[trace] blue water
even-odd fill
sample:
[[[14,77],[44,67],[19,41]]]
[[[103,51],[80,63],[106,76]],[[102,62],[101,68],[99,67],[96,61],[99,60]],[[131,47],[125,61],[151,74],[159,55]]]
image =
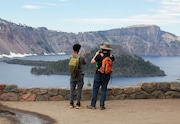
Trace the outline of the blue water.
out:
[[[0,62],[0,84],[15,84],[19,86],[17,87],[28,87],[26,88],[35,87],[45,88],[50,87],[64,87],[69,88],[69,78],[71,78],[67,75],[52,75],[48,76],[44,75],[39,76],[33,75],[30,72],[30,71],[32,67],[30,66],[17,65],[13,64],[9,64],[2,62]],[[179,81],[176,79],[180,79],[180,57],[142,57],[147,61],[149,61],[158,66],[163,70],[164,70],[167,76],[161,77],[112,77],[109,83],[109,86],[133,86],[137,84],[139,82],[150,82],[155,81],[159,82],[168,81]],[[34,60],[55,61],[65,59],[69,57],[69,55],[55,55],[47,56],[41,55],[43,56],[32,56],[21,58],[19,59]],[[93,78],[91,78],[85,77],[84,81],[86,86],[89,80],[90,81],[92,85],[93,81]]]

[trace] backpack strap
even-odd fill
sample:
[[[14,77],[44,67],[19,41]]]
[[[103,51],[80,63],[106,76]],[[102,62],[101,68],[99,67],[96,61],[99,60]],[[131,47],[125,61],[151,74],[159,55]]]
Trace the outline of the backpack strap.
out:
[[[74,58],[73,54],[71,54],[70,58]],[[77,58],[80,58],[80,56],[81,55],[77,54]]]
[[[70,59],[74,57],[73,56],[71,53]]]

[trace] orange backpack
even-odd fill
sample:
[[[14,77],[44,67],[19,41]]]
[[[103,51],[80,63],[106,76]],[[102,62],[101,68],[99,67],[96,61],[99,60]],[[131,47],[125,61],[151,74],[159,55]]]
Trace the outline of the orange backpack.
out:
[[[103,53],[100,53],[101,57],[103,57],[105,58],[103,58],[102,62],[102,66],[97,70],[101,73],[104,74],[109,74],[113,71],[113,67],[112,69],[113,62],[110,57],[114,56],[111,54],[110,55],[110,56],[104,57],[104,53],[103,55]]]

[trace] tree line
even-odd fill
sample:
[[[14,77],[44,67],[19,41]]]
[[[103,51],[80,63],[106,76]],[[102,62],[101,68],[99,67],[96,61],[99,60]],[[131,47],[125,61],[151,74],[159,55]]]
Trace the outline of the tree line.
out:
[[[115,56],[115,60],[113,66],[113,71],[112,76],[129,77],[144,77],[161,76],[165,76],[165,74],[163,70],[159,70],[161,69],[157,66],[148,61],[143,61],[145,60],[140,57],[135,55],[130,55],[126,54],[128,55],[117,55]],[[50,75],[54,74],[59,75],[69,75],[69,70],[68,65],[69,59],[62,60],[56,61],[41,61],[27,60],[14,59],[10,60],[6,60],[4,61],[10,64],[16,64],[33,66],[31,69],[31,73],[37,75]],[[90,52],[86,54],[85,55],[85,56],[87,63],[84,67],[84,70],[85,76],[90,77],[91,77],[94,75],[96,68],[94,64],[90,64],[90,61],[91,59],[94,55],[97,50],[98,49],[95,49]]]

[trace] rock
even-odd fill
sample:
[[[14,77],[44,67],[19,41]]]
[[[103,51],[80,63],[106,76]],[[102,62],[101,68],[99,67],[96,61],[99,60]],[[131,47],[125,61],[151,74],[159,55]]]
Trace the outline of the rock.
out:
[[[91,98],[92,90],[91,89],[87,89],[83,91],[82,94],[82,100],[90,100]]]
[[[124,93],[124,90],[119,88],[112,88],[111,91],[111,93],[113,96],[117,96]]]
[[[148,99],[148,97],[149,97],[147,93],[143,91],[141,91],[136,93],[135,93],[131,95],[130,94],[130,98],[135,99]]]
[[[8,92],[10,93],[5,93],[0,96],[0,99],[4,101],[19,101],[19,98],[17,94],[16,93]]]
[[[38,95],[36,99],[36,101],[48,101],[49,100],[49,96],[47,95]]]
[[[171,82],[170,84],[170,88],[171,90],[180,91],[180,83],[175,82]]]
[[[21,96],[21,101],[35,101],[36,97],[36,95],[31,93],[26,93],[28,94],[23,94],[25,95]]]
[[[152,92],[152,94],[150,96],[150,98],[160,99],[164,99],[165,97],[164,92],[162,91],[156,91]]]
[[[53,88],[48,90],[48,94],[51,96],[57,95],[58,93],[58,89]]]
[[[129,87],[125,87],[123,88],[125,93],[127,94],[131,94],[141,91],[141,87],[139,86],[133,86],[135,87],[127,86]]]
[[[56,96],[54,96],[49,98],[50,101],[63,101],[65,99],[60,95]]]
[[[64,96],[66,96],[71,92],[67,89],[59,89],[59,93],[57,94]]]
[[[142,89],[148,93],[152,93],[155,89],[156,90],[157,83],[143,83],[141,87]]]
[[[17,85],[6,85],[5,90],[4,88],[4,92],[18,92],[18,88]]]
[[[167,91],[170,89],[170,84],[165,82],[160,82],[162,83],[157,83],[157,90],[161,90],[166,92]]]
[[[165,97],[169,99],[176,98],[180,98],[180,93],[176,91],[169,91],[165,93]]]
[[[1,84],[0,87],[0,96],[2,94],[6,86],[5,84]]]

